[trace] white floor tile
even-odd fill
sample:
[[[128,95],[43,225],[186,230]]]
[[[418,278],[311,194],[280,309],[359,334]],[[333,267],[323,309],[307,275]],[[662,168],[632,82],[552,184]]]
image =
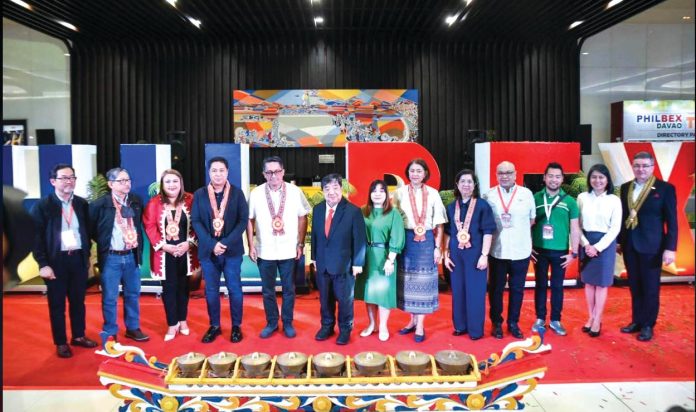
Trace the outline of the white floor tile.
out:
[[[532,393],[524,396],[525,410],[540,412],[550,412],[561,411],[565,412],[582,411],[621,412],[664,411],[671,406],[677,405],[694,411],[694,381],[690,382],[627,382],[605,383],[559,384],[540,384]],[[15,412],[52,412],[56,411],[89,412],[101,411],[117,412],[120,401],[112,396],[105,390],[78,390],[70,391],[48,390],[41,391],[27,390],[5,390],[3,394],[3,410]]]
[[[19,391],[7,391],[3,390],[3,406],[2,410],[7,411],[15,411],[20,412],[34,410],[30,407],[37,401],[37,391],[17,390]]]
[[[535,399],[543,410],[551,412],[557,411],[570,412],[578,411],[579,412],[593,411],[612,412],[628,412],[631,410],[623,403],[610,391],[601,384],[594,383],[592,384],[540,384],[533,393]]]
[[[687,409],[694,410],[695,404],[693,386],[691,391],[680,382],[618,382],[616,383],[605,383],[604,386],[613,393],[624,403],[634,411],[664,411],[673,406],[681,406]]]
[[[3,391],[3,410],[18,412],[53,412],[58,410],[76,412],[89,412],[102,411],[107,412],[116,411],[120,401],[112,396],[107,390],[73,390],[75,391],[57,390],[34,391],[32,390],[13,390],[11,391]]]
[[[696,382],[692,381],[688,382],[679,382],[680,385],[687,389],[690,393],[695,394],[696,394]]]

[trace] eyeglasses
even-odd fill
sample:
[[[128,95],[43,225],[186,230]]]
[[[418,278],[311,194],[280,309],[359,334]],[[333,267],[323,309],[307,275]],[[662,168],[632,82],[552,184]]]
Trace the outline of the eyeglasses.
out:
[[[285,169],[281,169],[277,170],[272,170],[264,171],[263,174],[268,177],[271,177],[275,175],[280,175],[284,170]]]
[[[131,179],[120,179],[116,180],[112,180],[112,182],[116,182],[120,184],[126,184],[131,182]]]
[[[75,176],[66,176],[64,177],[56,177],[55,180],[64,181],[76,181],[77,177]]]
[[[497,175],[502,176],[510,176],[516,173],[514,172],[516,171],[506,171],[502,172],[497,172]]]
[[[635,169],[647,169],[653,167],[653,164],[634,164],[631,166]]]

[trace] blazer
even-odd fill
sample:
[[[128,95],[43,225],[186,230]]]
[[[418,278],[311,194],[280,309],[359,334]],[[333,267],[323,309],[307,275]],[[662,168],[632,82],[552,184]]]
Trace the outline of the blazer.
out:
[[[324,231],[326,210],[326,202],[324,201],[315,206],[313,210],[311,238],[311,257],[316,263],[318,275],[325,271],[331,274],[351,273],[351,267],[356,266],[360,267],[364,266],[367,241],[365,223],[360,209],[342,197],[336,208],[332,221],[328,238],[326,236]]]
[[[638,226],[632,230],[627,230],[625,226],[629,213],[627,197],[629,188],[633,181],[629,181],[621,186],[620,196],[622,207],[622,223],[618,241],[623,247],[630,240],[633,247],[637,252],[647,254],[656,254],[668,250],[676,251],[677,239],[676,193],[673,185],[661,180],[656,180],[647,198],[638,212]]]
[[[152,279],[162,280],[166,278],[166,253],[162,248],[167,243],[166,238],[166,218],[164,205],[159,194],[149,200],[143,215],[143,226],[151,244],[150,257],[150,264]],[[190,276],[200,271],[200,265],[198,260],[197,247],[197,240],[192,226],[190,210],[191,210],[193,196],[189,193],[184,193],[184,204],[182,208],[182,215],[185,215],[187,220],[187,232],[179,234],[179,242],[189,241],[190,245],[189,249],[186,254],[187,262],[187,276]]]
[[[225,210],[224,217],[225,222],[220,239],[214,237],[214,231],[212,225],[212,211],[206,185],[198,189],[194,194],[191,216],[192,223],[198,239],[198,255],[200,260],[210,260],[215,245],[219,241],[228,248],[224,256],[240,256],[244,255],[243,234],[247,226],[248,218],[248,206],[243,192],[234,185],[230,185],[229,199]]]
[[[35,223],[36,230],[33,251],[34,258],[40,267],[52,266],[61,250],[62,208],[61,202],[54,192],[38,201],[31,210],[31,215]],[[91,245],[89,234],[89,207],[87,201],[79,196],[73,195],[72,205],[74,210],[74,218],[77,218],[85,267],[88,267]]]
[[[111,246],[111,240],[116,212],[116,208],[114,207],[111,192],[90,203],[89,208],[90,234],[91,238],[95,240],[97,244],[99,269],[103,271],[103,266]],[[138,245],[134,252],[136,264],[139,266],[142,262],[143,241],[142,226],[142,221],[143,203],[139,196],[133,193],[128,193],[129,202],[134,212],[134,225],[136,229]]]

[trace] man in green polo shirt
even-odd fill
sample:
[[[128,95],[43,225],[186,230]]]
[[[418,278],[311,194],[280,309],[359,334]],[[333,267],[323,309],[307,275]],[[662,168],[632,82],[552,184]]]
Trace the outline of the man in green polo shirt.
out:
[[[579,211],[575,199],[565,193],[561,188],[564,177],[562,167],[559,163],[553,162],[547,165],[544,175],[544,182],[545,188],[538,192],[534,196],[536,208],[536,220],[532,230],[532,241],[533,245],[532,258],[535,263],[535,302],[536,320],[532,328],[532,332],[538,332],[545,324],[547,310],[546,306],[548,283],[548,271],[551,266],[551,305],[550,328],[557,334],[562,336],[568,334],[560,322],[563,303],[563,282],[566,268],[576,259],[581,236],[578,219]],[[569,252],[569,242],[571,247]]]

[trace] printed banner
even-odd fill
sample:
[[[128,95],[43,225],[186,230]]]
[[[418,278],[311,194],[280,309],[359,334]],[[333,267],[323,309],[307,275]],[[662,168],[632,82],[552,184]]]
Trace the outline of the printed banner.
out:
[[[661,101],[624,101],[623,124],[623,141],[659,141],[694,140],[695,105],[694,100],[663,100]]]
[[[418,92],[414,89],[337,89],[301,90],[234,90],[234,133],[235,143],[247,143],[254,147],[295,147],[326,146],[343,147],[348,142],[416,142],[418,134]]]

